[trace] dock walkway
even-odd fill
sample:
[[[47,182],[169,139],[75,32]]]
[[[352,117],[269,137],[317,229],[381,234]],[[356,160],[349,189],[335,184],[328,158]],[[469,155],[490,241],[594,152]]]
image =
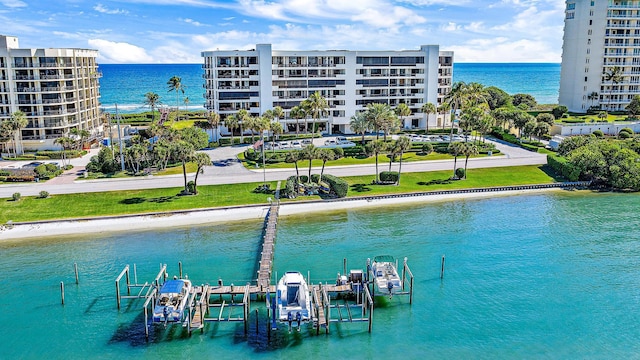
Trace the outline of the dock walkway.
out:
[[[261,258],[259,265],[257,284],[260,289],[264,289],[270,285],[271,273],[273,263],[276,232],[279,208],[279,202],[277,200],[271,204],[267,214],[263,234],[263,242],[261,254]]]

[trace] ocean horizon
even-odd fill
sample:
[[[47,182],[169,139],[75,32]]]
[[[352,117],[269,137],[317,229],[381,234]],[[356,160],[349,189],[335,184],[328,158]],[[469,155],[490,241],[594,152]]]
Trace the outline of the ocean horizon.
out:
[[[161,103],[170,106],[176,106],[175,92],[168,92],[167,82],[173,75],[181,77],[186,86],[184,95],[179,96],[189,98],[189,109],[198,110],[204,109],[204,84],[202,64],[98,64],[103,76],[100,80],[101,103],[104,110],[114,112],[116,103],[120,112],[129,113],[148,111],[148,107],[144,106],[145,94],[150,91],[159,94]],[[558,102],[561,63],[454,63],[453,81],[477,82],[487,86],[496,86],[510,94],[523,93],[533,95],[540,104],[554,104]],[[179,101],[181,107],[185,106],[183,102]]]

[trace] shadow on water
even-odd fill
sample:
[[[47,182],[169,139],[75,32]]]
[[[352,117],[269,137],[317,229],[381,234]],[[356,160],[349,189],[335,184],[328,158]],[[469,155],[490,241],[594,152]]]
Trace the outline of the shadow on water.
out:
[[[260,309],[258,313],[258,322],[256,325],[256,315],[255,310],[250,313],[247,336],[244,333],[244,325],[240,323],[235,327],[234,336],[234,343],[237,344],[245,342],[250,346],[255,349],[255,352],[268,352],[302,345],[303,339],[309,337],[315,332],[310,324],[301,326],[301,332],[294,328],[289,334],[287,326],[279,325],[278,329],[269,331],[270,323],[265,309]]]
[[[109,341],[110,344],[117,343],[127,343],[132,347],[145,346],[152,343],[157,343],[169,341],[186,340],[190,338],[187,330],[183,328],[181,323],[169,323],[165,328],[164,324],[150,324],[149,329],[149,338],[147,342],[145,334],[144,314],[142,313],[129,323],[120,324]]]

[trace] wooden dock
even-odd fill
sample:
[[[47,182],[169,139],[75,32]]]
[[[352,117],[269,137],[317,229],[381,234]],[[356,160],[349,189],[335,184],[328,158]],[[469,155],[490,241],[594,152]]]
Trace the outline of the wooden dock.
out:
[[[276,236],[279,207],[279,201],[272,202],[266,217],[263,233],[263,241],[258,273],[257,280],[257,286],[265,290],[270,284],[271,274],[274,255],[275,240]]]

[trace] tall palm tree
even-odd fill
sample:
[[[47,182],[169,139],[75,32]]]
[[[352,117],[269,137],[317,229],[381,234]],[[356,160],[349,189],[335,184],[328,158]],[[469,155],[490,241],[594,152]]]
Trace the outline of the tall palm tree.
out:
[[[317,156],[317,150],[313,144],[309,144],[302,149],[301,154],[301,158],[309,161],[308,181],[310,182],[311,180],[311,174],[312,162]]]
[[[400,118],[401,123],[401,127],[404,127],[404,117],[409,116],[411,116],[412,112],[408,105],[405,103],[401,103],[396,106],[395,111],[396,115]]]
[[[445,101],[437,108],[438,112],[442,114],[443,115],[442,128],[443,130],[445,127],[446,119],[446,115],[448,112],[450,116],[451,105],[447,102]]]
[[[270,123],[269,128],[273,135],[272,141],[273,141],[277,139],[279,135],[283,133],[283,127],[281,123],[276,121]],[[271,147],[273,148],[273,152],[275,153],[275,147]]]
[[[368,144],[370,151],[374,153],[375,157],[375,170],[376,168],[375,181],[377,183],[379,183],[378,160],[379,153],[384,152],[387,146],[386,141],[378,139]]]
[[[155,112],[156,106],[161,104],[159,95],[157,93],[151,92],[147,92],[145,95],[145,100],[144,104],[150,107],[152,112],[152,122],[155,122]]]
[[[299,120],[305,118],[306,118],[306,112],[303,107],[299,106],[295,106],[291,108],[290,112],[290,116],[295,119],[296,119],[296,136],[300,135],[299,134]]]
[[[376,139],[379,139],[379,130],[386,127],[385,124],[390,121],[390,119],[397,117],[389,105],[385,103],[371,103],[367,105],[366,116],[368,120],[373,126],[376,133]],[[386,137],[386,131],[385,133],[385,139]]]
[[[202,152],[196,152],[193,158],[197,166],[197,169],[196,174],[194,180],[194,194],[198,195],[197,187],[198,175],[203,172],[203,170],[204,166],[208,166],[211,165],[211,160],[210,156],[206,153]]]
[[[591,101],[591,103],[590,107],[593,107],[593,102],[599,98],[599,94],[596,92],[594,91],[590,93],[587,98]]]
[[[365,133],[371,129],[371,124],[369,121],[365,112],[358,112],[351,117],[350,126],[352,131],[356,133],[361,134],[362,139],[361,140],[363,146],[365,143]]]
[[[243,126],[245,130],[250,130],[251,132],[251,142],[253,145],[254,141],[254,133],[255,131],[256,133],[259,120],[255,117],[249,115],[249,116],[246,117],[244,121]]]
[[[451,91],[446,95],[445,100],[450,106],[451,111],[453,119],[450,120],[451,130],[450,132],[452,136],[453,131],[453,127],[458,110],[462,107],[465,97],[465,93],[466,83],[462,82],[457,82],[452,85]]]
[[[177,141],[173,142],[172,141],[170,151],[174,159],[181,161],[182,165],[184,182],[184,190],[183,194],[189,194],[187,182],[187,178],[186,163],[191,160],[195,152],[194,148],[189,142],[182,140]]]
[[[216,135],[218,133],[217,129],[220,124],[221,119],[219,114],[214,111],[210,111],[207,115],[207,121],[211,130],[211,134],[212,140],[214,136],[213,130],[215,127],[216,131]],[[217,143],[219,144],[219,135],[215,138],[217,139]]]
[[[22,139],[21,130],[28,125],[28,121],[25,114],[19,110],[12,113],[10,118],[8,127],[9,131],[13,132],[14,140],[14,153],[17,157],[18,153],[22,153]]]
[[[249,112],[245,109],[242,109],[237,112],[237,118],[240,129],[240,142],[244,144],[244,139],[243,134],[245,127],[246,123],[247,123],[250,116]]]
[[[437,111],[436,105],[430,102],[426,102],[428,103],[423,104],[421,108],[421,111],[425,114],[426,126],[426,132],[428,135],[429,129],[429,115],[432,114],[436,114],[438,110]]]
[[[235,145],[234,144],[234,137],[233,133],[236,128],[238,128],[238,118],[233,114],[229,114],[224,120],[225,126],[229,129],[231,136],[231,146]]]
[[[411,142],[409,138],[405,136],[401,136],[396,142],[396,149],[398,150],[399,154],[399,162],[398,179],[396,184],[399,185],[400,183],[400,179],[402,164],[402,159],[404,152],[408,151],[411,147]]]
[[[300,181],[299,170],[298,165],[298,161],[301,160],[301,152],[297,150],[292,150],[294,151],[288,151],[286,155],[285,161],[288,163],[294,163],[296,172],[296,182],[295,187],[296,195],[298,192],[298,185]]]
[[[619,83],[623,81],[622,68],[618,66],[614,66],[608,71],[604,75],[606,81],[611,82],[610,88],[610,92],[608,101],[607,110],[611,112],[611,103],[613,91],[613,85],[617,85]]]
[[[464,175],[464,179],[468,178],[467,177],[467,165],[469,157],[478,155],[479,151],[477,146],[473,143],[467,142],[461,146],[461,154],[465,156]]]
[[[272,113],[276,121],[276,122],[280,123],[280,119],[282,119],[285,115],[285,113],[282,107],[278,106],[277,106],[272,109]],[[283,127],[281,123],[281,129],[284,129],[284,125]]]
[[[316,157],[321,160],[323,161],[322,167],[320,175],[320,180],[321,182],[322,178],[326,162],[329,161],[334,160],[336,157],[336,153],[331,149],[326,148],[322,148],[317,150],[317,154]]]
[[[320,117],[325,114],[329,107],[327,100],[322,96],[320,92],[317,91],[310,95],[308,99],[308,103],[309,111],[312,116],[313,121],[312,130],[312,139],[314,138],[315,132],[315,126]]]
[[[59,137],[54,140],[54,144],[59,144],[62,148],[61,157],[63,167],[67,165],[65,163],[66,159],[66,151],[70,149],[72,146],[74,142],[72,138],[66,137]]]
[[[190,101],[189,97],[185,97],[183,100],[183,102],[185,105],[185,110],[188,114],[188,106],[190,102]]]
[[[176,95],[176,120],[179,120],[179,106],[180,102],[179,99],[179,95],[180,93],[184,94],[186,86],[182,83],[182,79],[179,77],[174,75],[174,76],[169,79],[167,83],[168,87],[168,92],[175,91]]]
[[[462,154],[463,146],[464,148],[464,143],[460,142],[453,142],[449,144],[448,149],[449,154],[450,154],[455,157],[454,158],[453,174],[453,178],[455,178],[456,174],[455,174],[457,163],[457,157]]]

